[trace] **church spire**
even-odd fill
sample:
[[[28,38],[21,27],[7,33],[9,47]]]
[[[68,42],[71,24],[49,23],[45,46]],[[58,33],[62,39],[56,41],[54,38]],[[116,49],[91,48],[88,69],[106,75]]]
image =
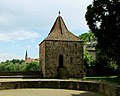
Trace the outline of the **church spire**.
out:
[[[27,51],[27,49],[25,55],[25,60],[27,60],[28,56]]]

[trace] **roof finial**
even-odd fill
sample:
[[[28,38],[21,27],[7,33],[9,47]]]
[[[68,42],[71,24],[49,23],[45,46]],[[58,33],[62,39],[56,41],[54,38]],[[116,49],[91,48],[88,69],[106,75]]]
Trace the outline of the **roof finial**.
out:
[[[59,9],[59,11],[59,16],[61,13]]]

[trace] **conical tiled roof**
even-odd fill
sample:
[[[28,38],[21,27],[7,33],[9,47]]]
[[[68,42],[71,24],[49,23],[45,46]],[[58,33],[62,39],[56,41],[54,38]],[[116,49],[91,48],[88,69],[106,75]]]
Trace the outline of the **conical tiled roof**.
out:
[[[76,36],[68,30],[66,25],[65,25],[64,21],[61,16],[58,16],[49,34],[48,33],[48,37],[44,40],[57,40],[70,41],[82,41],[79,39],[80,38]]]

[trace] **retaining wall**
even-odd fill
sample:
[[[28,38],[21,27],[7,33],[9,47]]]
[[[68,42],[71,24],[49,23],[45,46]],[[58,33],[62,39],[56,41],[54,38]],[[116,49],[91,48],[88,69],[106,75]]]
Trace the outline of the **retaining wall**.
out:
[[[102,94],[106,96],[120,96],[120,86],[115,85],[107,84],[96,82],[80,81],[64,80],[57,80],[53,79],[55,80],[51,79],[53,80],[49,79],[39,79],[41,80],[36,80],[24,81],[26,80],[22,81],[12,81],[0,82],[0,90],[13,89],[29,88],[48,88],[61,89],[65,89],[80,90],[89,91],[96,92]]]
[[[0,76],[11,76],[16,75],[14,76],[19,75],[40,75],[41,72],[39,71],[31,71],[27,72],[0,72]]]
[[[41,78],[42,76],[40,71],[32,72],[34,71],[31,71],[27,72],[0,72],[0,78]]]

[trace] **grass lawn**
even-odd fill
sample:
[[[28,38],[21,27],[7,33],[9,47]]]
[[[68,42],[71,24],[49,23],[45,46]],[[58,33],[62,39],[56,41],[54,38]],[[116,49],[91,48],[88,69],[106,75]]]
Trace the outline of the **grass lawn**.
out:
[[[84,77],[83,80],[90,80],[94,81],[92,80],[103,82],[113,83],[116,84],[120,84],[120,78],[119,80],[117,76],[102,76],[100,77]]]

